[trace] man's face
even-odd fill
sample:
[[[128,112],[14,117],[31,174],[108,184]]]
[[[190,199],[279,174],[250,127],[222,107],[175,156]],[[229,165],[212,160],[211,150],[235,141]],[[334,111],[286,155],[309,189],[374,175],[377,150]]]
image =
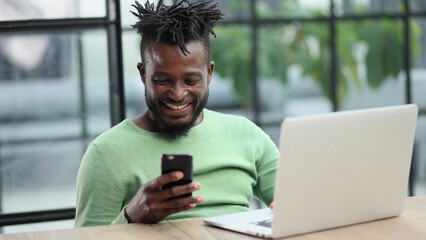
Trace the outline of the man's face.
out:
[[[159,131],[167,133],[172,137],[177,137],[186,134],[191,127],[200,123],[202,119],[201,113],[207,101],[208,95],[208,84],[210,83],[214,65],[213,61],[206,65],[206,54],[203,44],[197,40],[186,44],[186,48],[191,52],[185,56],[177,46],[151,42],[145,52],[145,66],[137,64],[145,87],[145,94],[146,100],[149,110],[149,117],[155,124]]]

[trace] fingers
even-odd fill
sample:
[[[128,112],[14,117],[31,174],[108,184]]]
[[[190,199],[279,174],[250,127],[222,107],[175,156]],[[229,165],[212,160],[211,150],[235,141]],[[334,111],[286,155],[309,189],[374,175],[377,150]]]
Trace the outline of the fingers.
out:
[[[177,181],[183,178],[183,173],[179,171],[175,171],[167,174],[164,174],[153,180],[152,182],[148,183],[148,188],[151,193],[159,200],[171,198],[179,196],[199,190],[201,187],[200,183],[194,182],[183,185],[174,186],[163,190],[163,186],[169,183]]]
[[[175,213],[191,209],[197,206],[196,205],[204,202],[204,196],[177,197],[184,194],[199,190],[201,188],[201,184],[197,182],[193,182],[188,184],[175,186],[161,191],[154,197],[157,199],[163,199],[155,202],[152,207],[166,216]]]
[[[150,190],[154,191],[161,190],[162,188],[165,184],[177,181],[183,178],[183,173],[179,171],[174,171],[160,176],[151,182],[149,185]]]
[[[200,183],[196,182],[192,182],[184,185],[178,185],[167,189],[163,189],[157,196],[160,198],[164,198],[164,199],[176,197],[184,194],[189,193],[200,190],[201,186]]]
[[[274,202],[272,202],[269,206],[269,207],[272,211],[274,207]]]
[[[203,203],[204,201],[204,197],[202,196],[197,196],[193,197],[189,197],[180,199],[177,199],[173,200],[173,205],[169,205],[169,208],[166,207],[168,206],[164,206],[167,210],[166,209],[167,215],[168,215],[191,209],[196,207],[196,204]]]

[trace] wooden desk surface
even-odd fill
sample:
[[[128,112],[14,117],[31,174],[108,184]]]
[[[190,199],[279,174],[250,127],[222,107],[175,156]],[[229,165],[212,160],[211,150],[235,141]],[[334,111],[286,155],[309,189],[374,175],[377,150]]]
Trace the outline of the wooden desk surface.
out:
[[[191,218],[187,219],[164,221],[158,224],[133,224],[91,227],[72,229],[35,232],[11,234],[0,234],[0,240],[59,240],[78,239],[103,240],[116,239],[120,240],[153,239],[207,239],[260,239],[254,237],[208,226],[203,223],[203,218]],[[419,196],[407,198],[405,209],[401,216],[393,218],[329,230],[286,238],[284,239],[299,240],[313,239],[317,240],[357,239],[384,239],[388,240],[397,239],[408,239],[412,240],[421,239],[426,239],[426,196]]]

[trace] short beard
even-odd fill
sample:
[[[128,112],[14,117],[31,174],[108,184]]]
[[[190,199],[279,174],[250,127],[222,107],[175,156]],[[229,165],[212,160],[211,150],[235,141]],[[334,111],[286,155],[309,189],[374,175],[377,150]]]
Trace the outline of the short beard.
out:
[[[154,116],[154,121],[156,121],[158,125],[160,132],[167,134],[170,138],[175,139],[182,136],[186,136],[189,131],[193,126],[197,120],[204,108],[207,103],[208,95],[208,89],[207,94],[205,98],[200,101],[197,108],[195,109],[193,117],[190,122],[187,123],[171,124],[166,121],[161,114],[155,100],[148,98],[145,90],[145,99],[148,107],[151,112]]]

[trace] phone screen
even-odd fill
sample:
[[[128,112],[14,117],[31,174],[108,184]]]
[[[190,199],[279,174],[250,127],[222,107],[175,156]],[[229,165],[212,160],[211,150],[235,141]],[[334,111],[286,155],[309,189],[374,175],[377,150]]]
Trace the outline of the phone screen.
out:
[[[169,188],[173,186],[186,184],[192,182],[193,172],[193,159],[191,155],[187,154],[163,154],[162,159],[162,174],[168,173],[174,171],[179,171],[183,172],[184,176],[181,180],[175,182],[169,183],[163,186],[163,190]],[[192,193],[181,195],[177,197],[185,197],[192,196]]]

